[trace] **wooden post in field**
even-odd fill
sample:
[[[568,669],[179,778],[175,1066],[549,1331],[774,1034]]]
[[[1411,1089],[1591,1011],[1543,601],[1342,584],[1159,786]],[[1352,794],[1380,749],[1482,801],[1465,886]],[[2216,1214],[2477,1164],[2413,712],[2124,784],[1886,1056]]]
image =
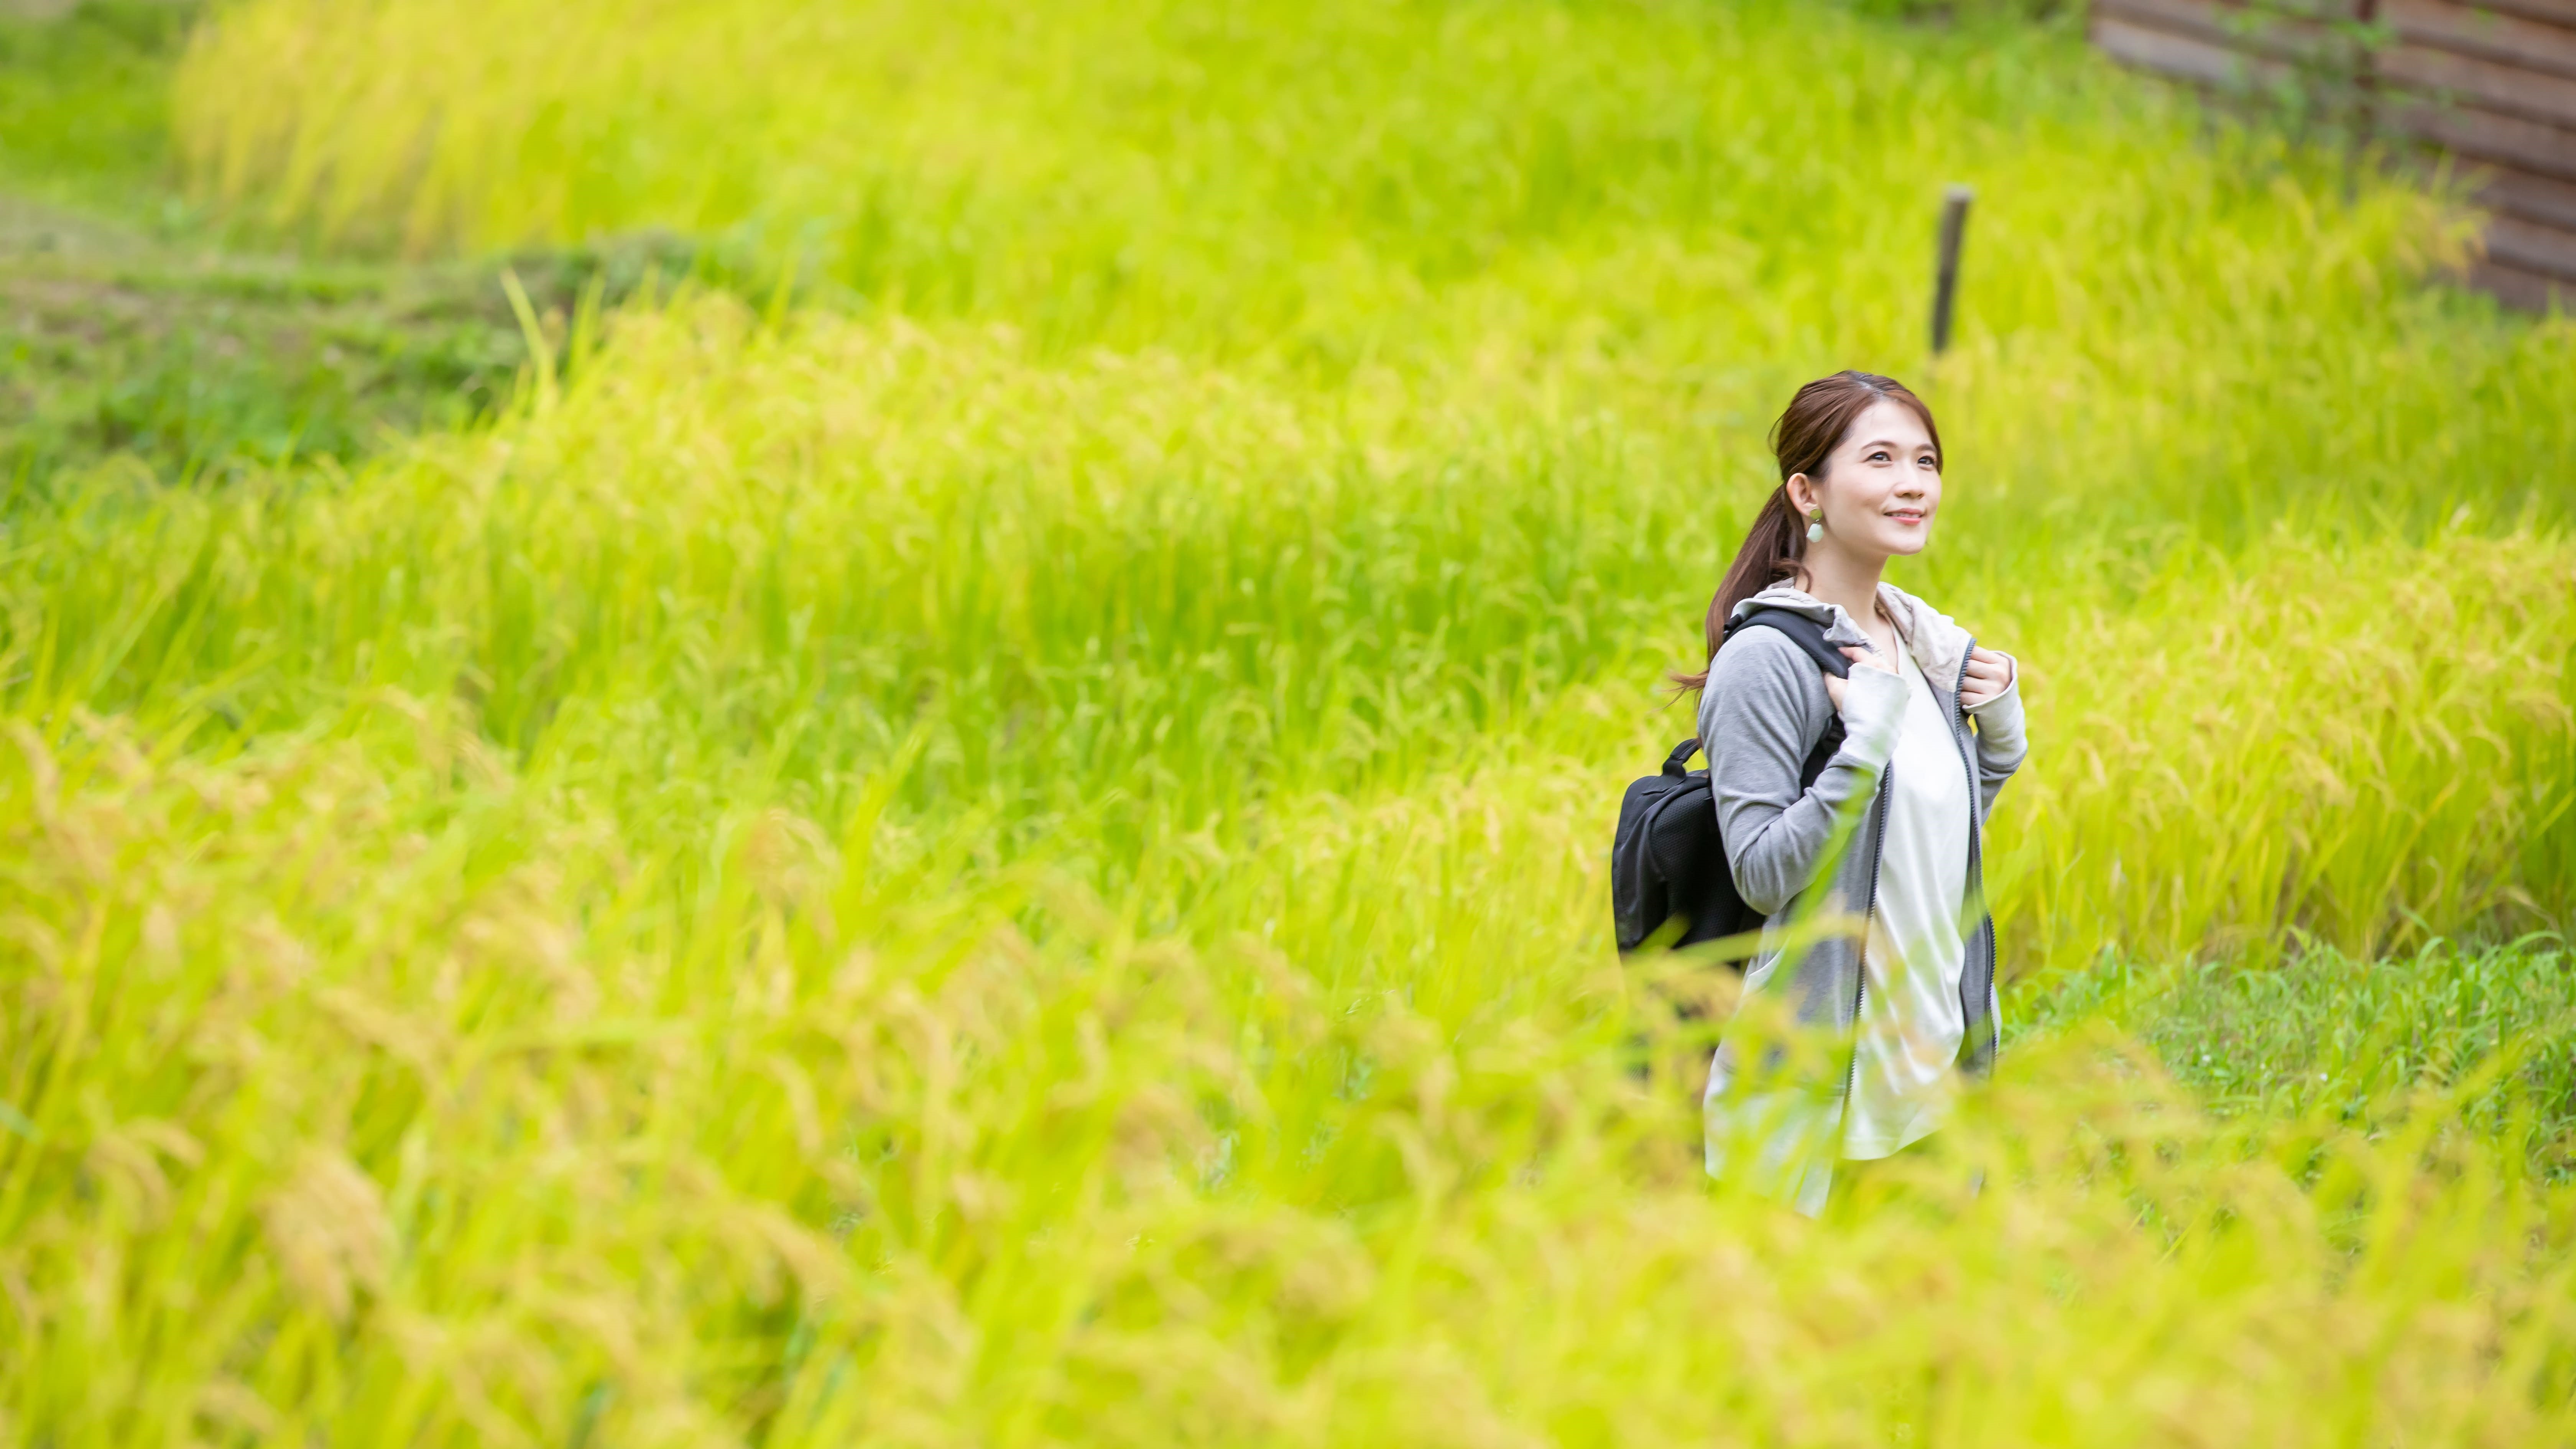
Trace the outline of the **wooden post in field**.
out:
[[[1969,207],[1973,197],[1973,189],[1965,185],[1953,184],[1946,190],[1939,230],[1936,283],[1931,320],[1931,352],[1936,359],[1947,349],[1951,335],[1959,261]]]

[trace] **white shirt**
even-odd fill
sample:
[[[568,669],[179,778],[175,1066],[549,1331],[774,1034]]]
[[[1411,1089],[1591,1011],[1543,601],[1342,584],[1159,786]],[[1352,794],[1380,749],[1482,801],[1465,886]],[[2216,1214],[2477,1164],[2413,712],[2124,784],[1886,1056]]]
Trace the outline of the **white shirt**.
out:
[[[1947,1110],[1966,1023],[1959,992],[1966,950],[1962,918],[1972,825],[1970,782],[1946,712],[1907,647],[1895,651],[1909,697],[1887,765],[1885,830],[1876,893],[1863,953],[1864,982],[1842,1156],[1852,1160],[1888,1156],[1936,1129]]]

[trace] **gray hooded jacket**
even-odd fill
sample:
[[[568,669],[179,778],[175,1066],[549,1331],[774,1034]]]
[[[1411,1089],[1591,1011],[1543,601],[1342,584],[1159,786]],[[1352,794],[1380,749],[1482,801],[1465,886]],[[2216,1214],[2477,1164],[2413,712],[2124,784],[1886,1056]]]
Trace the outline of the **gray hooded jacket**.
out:
[[[1906,683],[1898,673],[1856,667],[1847,680],[1841,713],[1847,738],[1811,787],[1800,788],[1801,765],[1837,714],[1815,661],[1776,629],[1738,630],[1714,656],[1698,714],[1715,804],[1736,887],[1747,905],[1771,918],[1759,953],[1747,964],[1743,1000],[1773,996],[1799,1026],[1838,1033],[1841,1069],[1832,1080],[1748,1082],[1734,1041],[1720,1044],[1706,1092],[1711,1172],[1724,1174],[1751,1121],[1757,1136],[1775,1139],[1759,1154],[1772,1188],[1810,1212],[1821,1209],[1835,1155],[1864,980],[1860,929],[1798,932],[1799,922],[1865,921],[1875,903],[1887,767],[1906,704]],[[1991,1071],[2000,1029],[1993,926],[1982,898],[1983,824],[2002,785],[2026,756],[2017,674],[2003,693],[1968,712],[1957,701],[1973,639],[1958,624],[1894,586],[1881,584],[1880,602],[1946,709],[1975,800],[1962,917],[1973,915],[1960,980],[1964,1037],[1959,1066],[1971,1076]],[[1867,640],[1843,610],[1783,584],[1738,605],[1734,618],[1758,608],[1790,609],[1824,624],[1829,643],[1865,647]]]

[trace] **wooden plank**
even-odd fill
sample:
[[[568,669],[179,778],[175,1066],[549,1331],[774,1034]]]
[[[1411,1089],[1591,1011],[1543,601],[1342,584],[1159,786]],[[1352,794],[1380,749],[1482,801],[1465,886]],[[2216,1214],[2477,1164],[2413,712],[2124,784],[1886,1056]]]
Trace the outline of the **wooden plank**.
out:
[[[2488,257],[2497,262],[2576,283],[2576,233],[2511,217],[2497,216],[2484,234]]]
[[[2328,42],[2331,33],[2320,23],[2275,15],[2259,17],[2243,5],[2211,0],[2094,0],[2093,14],[2155,31],[2207,41],[2230,49],[2286,57],[2314,54]]]
[[[2506,168],[2487,170],[2474,194],[2480,203],[2501,215],[2513,216],[2576,233],[2576,181],[2561,180]]]
[[[2261,8],[2276,17],[2311,18],[2322,20],[2352,20],[2367,19],[2375,0],[2268,0]],[[2249,10],[2255,8],[2248,0],[2218,0],[2230,9]]]
[[[2378,57],[2381,77],[2390,87],[2381,115],[2398,131],[2452,150],[2472,164],[2501,168],[2487,181],[2481,198],[2502,216],[2564,226],[2571,183],[2576,183],[2576,79],[2503,61],[2507,52],[2541,58],[2554,67],[2562,56],[2576,63],[2576,0],[2531,0],[2535,6],[2563,6],[2571,26],[2542,25],[2526,14],[2492,14],[2506,6],[2460,4],[2453,0],[2381,0],[2402,36],[2415,37]],[[2257,46],[2240,25],[2245,8],[2228,0],[2095,0],[2090,30],[2094,44],[2115,59],[2226,91],[2277,83],[2291,73],[2288,64],[2253,51],[2290,54],[2309,37],[2294,34]]]
[[[2091,39],[2096,46],[2119,61],[2211,85],[2241,89],[2251,80],[2269,82],[2278,79],[2283,67],[2279,63],[2247,56],[2214,41],[2140,25],[2099,13],[2091,24]]]
[[[2415,45],[2576,79],[2576,15],[2559,25],[2452,0],[2385,0],[2382,13],[2400,39]]]
[[[2390,123],[2405,134],[2446,147],[2466,157],[2576,182],[2576,132],[2471,108],[2416,101],[2391,105],[2385,113]]]
[[[2091,15],[2132,22],[2153,29],[2223,41],[2229,35],[2223,19],[2234,7],[2223,6],[2215,0],[2093,0]]]
[[[2404,89],[2439,93],[2475,107],[2576,130],[2576,80],[2409,44],[2393,47],[2379,56],[2379,74],[2384,82]]]
[[[2509,305],[2536,312],[2546,312],[2554,306],[2562,312],[2576,313],[2576,285],[2490,260],[2472,264],[2465,279],[2470,285],[2494,295]]]
[[[2479,0],[2478,8],[2527,19],[2576,27],[2576,0]]]

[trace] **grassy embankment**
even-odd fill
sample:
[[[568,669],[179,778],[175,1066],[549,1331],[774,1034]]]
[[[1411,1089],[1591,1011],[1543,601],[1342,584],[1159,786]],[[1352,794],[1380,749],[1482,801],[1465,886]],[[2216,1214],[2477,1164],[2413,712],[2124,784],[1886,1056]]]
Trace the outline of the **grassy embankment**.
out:
[[[291,251],[186,197],[171,125],[171,78],[201,6],[184,0],[93,0],[52,21],[32,21],[0,7],[0,467],[13,491],[45,490],[59,474],[126,457],[165,478],[222,477],[261,467],[352,465],[407,432],[469,424],[498,410],[527,357],[522,330],[496,274],[505,259],[522,279],[543,330],[560,337],[590,286],[609,304],[631,293],[654,268],[713,276],[712,256],[674,236],[627,236],[600,247],[525,247],[507,257],[413,261]]]
[[[197,39],[175,91],[186,174],[232,223],[359,253],[578,244],[664,226],[769,264],[822,306],[640,301],[577,333],[492,425],[404,446],[351,475],[250,469],[217,490],[66,473],[9,520],[9,976],[0,1393],[14,1431],[65,1444],[198,1436],[275,1439],[1625,1443],[1764,1428],[1784,1443],[2519,1440],[2566,1430],[2571,1343],[2567,957],[2554,945],[2449,947],[2563,924],[2576,891],[2567,332],[2417,281],[2459,234],[2432,204],[2194,120],[2051,33],[1890,31],[1803,9],[1378,7],[1114,14],[815,5],[753,24],[745,7],[251,2]],[[1907,579],[2025,660],[2039,754],[1998,818],[1997,906],[2018,973],[2083,972],[2056,1010],[2111,995],[2207,1102],[2086,1024],[2031,1044],[1907,1197],[1821,1231],[1702,1186],[1686,1084],[1625,1075],[1631,1033],[1683,1035],[1608,955],[1600,852],[1617,787],[1688,726],[1656,694],[1763,479],[1758,432],[1797,379],[1851,363],[1918,377],[1926,219],[1940,179],[1980,185],[1966,340],[1930,385],[1954,454],[1942,543]]]

